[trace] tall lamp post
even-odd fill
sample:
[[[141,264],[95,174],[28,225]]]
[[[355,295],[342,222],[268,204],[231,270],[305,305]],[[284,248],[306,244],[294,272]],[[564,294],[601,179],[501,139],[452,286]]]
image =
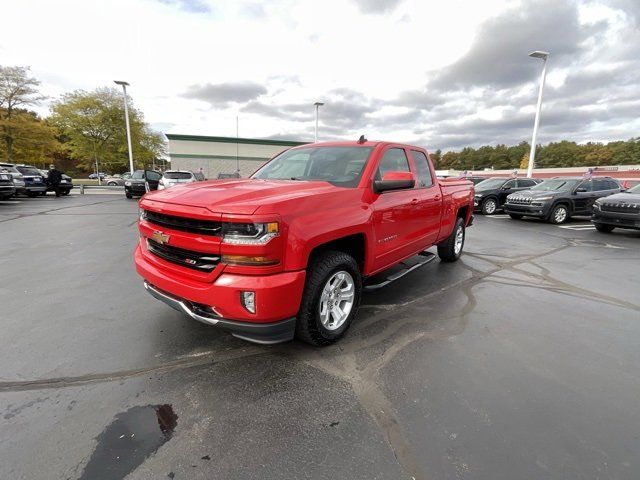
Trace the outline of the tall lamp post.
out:
[[[126,87],[130,85],[125,81],[114,81],[114,83],[122,86],[123,90],[124,101],[125,117],[126,128],[128,147],[129,162],[130,168],[130,172],[133,176],[134,170],[134,166],[132,149],[130,127],[127,99]]]
[[[314,144],[318,142],[318,117],[319,107],[324,105],[324,103],[322,102],[315,102],[314,104],[316,108],[315,111],[315,140]]]
[[[546,75],[546,68],[549,52],[539,51],[534,51],[529,54],[530,57],[543,59],[543,67],[541,75],[540,82],[534,126],[532,137],[531,147],[527,171],[527,178],[531,178],[535,162],[536,142],[538,128],[541,110],[543,92]]]

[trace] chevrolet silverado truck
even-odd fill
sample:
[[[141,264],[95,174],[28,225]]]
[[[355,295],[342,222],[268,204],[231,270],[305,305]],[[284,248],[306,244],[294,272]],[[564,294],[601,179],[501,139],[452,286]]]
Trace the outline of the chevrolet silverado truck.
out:
[[[373,142],[362,138],[356,142],[318,143],[291,148],[274,157],[248,179],[231,179],[192,183],[145,194],[140,202],[139,243],[134,253],[136,267],[149,294],[197,321],[227,329],[238,338],[265,344],[289,341],[295,337],[317,346],[329,345],[344,335],[356,315],[363,290],[379,288],[435,258],[427,249],[435,245],[441,261],[455,262],[462,253],[466,229],[472,222],[474,192],[472,183],[465,180],[438,180],[426,149],[388,142]]]

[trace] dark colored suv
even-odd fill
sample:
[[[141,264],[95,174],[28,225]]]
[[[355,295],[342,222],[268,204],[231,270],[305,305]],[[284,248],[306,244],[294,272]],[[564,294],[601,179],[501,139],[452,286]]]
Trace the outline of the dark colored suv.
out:
[[[23,175],[23,179],[25,183],[25,192],[28,197],[36,197],[47,191],[47,186],[41,172],[36,167],[25,165],[15,165],[15,168]]]
[[[531,216],[538,217],[555,224],[565,223],[572,216],[591,216],[593,205],[597,199],[621,192],[621,186],[617,181],[609,177],[595,177],[591,179],[587,179],[576,177],[555,177],[539,184],[528,190],[509,195],[504,206],[504,211],[514,219],[520,219],[524,216]]]
[[[151,170],[136,170],[131,177],[124,182],[126,198],[132,198],[135,196],[142,196],[148,191],[157,190],[159,182],[162,177],[162,173]]]
[[[493,177],[475,184],[474,207],[474,211],[479,211],[485,215],[490,215],[494,213],[503,206],[506,200],[507,196],[515,192],[531,188],[541,181],[540,180],[529,178],[515,178]]]
[[[11,173],[1,167],[0,168],[0,200],[5,200],[9,198],[15,194],[16,190]]]
[[[628,229],[636,229],[640,230],[640,183],[634,187],[624,192],[596,200],[593,206],[593,215],[591,220],[598,231],[607,233],[612,231],[616,227]]]

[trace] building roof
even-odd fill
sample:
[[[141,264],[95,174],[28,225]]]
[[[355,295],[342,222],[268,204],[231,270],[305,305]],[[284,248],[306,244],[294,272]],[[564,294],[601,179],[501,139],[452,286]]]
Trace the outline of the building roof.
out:
[[[262,139],[254,138],[229,137],[211,136],[176,134],[167,134],[164,135],[170,140],[194,141],[220,143],[258,144],[259,145],[290,146],[294,146],[303,145],[310,142],[305,142],[285,140]]]

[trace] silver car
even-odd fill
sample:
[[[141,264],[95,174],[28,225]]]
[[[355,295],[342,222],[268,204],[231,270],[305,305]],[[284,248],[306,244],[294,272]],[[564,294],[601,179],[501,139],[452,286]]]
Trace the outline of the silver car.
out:
[[[200,181],[204,181],[205,179],[204,175],[200,172],[196,172],[179,170],[169,170],[164,173],[160,181],[157,189],[160,190],[180,184],[185,184]]]

